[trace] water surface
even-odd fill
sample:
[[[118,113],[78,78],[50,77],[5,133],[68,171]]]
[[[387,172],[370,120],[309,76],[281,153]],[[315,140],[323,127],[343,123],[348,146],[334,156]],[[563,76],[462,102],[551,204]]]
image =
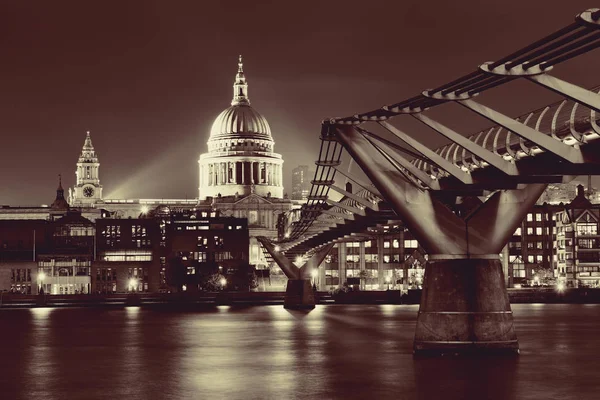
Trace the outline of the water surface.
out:
[[[495,357],[415,359],[411,356],[417,306],[395,305],[323,305],[308,313],[284,310],[282,306],[233,307],[222,306],[189,311],[154,308],[85,308],[0,310],[0,399],[370,399],[600,399],[600,305],[529,304],[512,306],[522,354],[517,357]]]

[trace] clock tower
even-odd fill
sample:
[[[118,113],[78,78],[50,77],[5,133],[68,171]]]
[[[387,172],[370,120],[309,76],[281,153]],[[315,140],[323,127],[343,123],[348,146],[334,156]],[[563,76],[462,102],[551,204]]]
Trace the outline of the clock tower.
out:
[[[76,178],[76,185],[69,190],[69,203],[73,206],[90,206],[102,200],[102,187],[99,180],[99,163],[93,147],[89,131],[88,130],[82,150],[77,163]]]

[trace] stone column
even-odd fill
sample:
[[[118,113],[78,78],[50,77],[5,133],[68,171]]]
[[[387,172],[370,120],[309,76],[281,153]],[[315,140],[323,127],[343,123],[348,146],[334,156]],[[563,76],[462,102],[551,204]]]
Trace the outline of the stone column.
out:
[[[233,167],[232,166],[233,171],[232,173],[233,175],[233,183],[236,184],[237,184],[237,162],[234,162],[232,163]]]
[[[208,174],[209,174],[208,179],[208,186],[212,186],[213,178],[213,171],[212,164],[207,164]]]
[[[271,177],[272,171],[272,165],[273,164],[269,163],[266,165],[268,166],[267,173],[267,184],[272,185],[272,175]]]
[[[250,183],[252,184],[256,183],[254,181],[254,162],[250,162]]]
[[[241,161],[241,177],[240,182],[243,186],[245,183],[245,161]]]

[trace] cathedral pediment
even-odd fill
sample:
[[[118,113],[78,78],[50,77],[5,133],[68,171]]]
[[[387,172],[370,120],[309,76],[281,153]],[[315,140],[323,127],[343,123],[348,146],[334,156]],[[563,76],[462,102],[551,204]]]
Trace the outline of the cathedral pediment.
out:
[[[233,203],[237,205],[250,204],[273,204],[272,202],[268,200],[268,199],[256,194],[251,194],[239,200]]]

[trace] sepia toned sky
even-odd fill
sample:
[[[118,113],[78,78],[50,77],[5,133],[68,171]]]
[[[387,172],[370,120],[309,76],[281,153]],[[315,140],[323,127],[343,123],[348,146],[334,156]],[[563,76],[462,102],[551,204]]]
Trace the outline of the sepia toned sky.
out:
[[[299,164],[313,163],[318,154],[320,122],[325,117],[350,115],[394,103],[473,71],[483,61],[495,60],[572,22],[575,15],[593,5],[589,1],[565,0],[488,2],[478,0],[444,1],[337,1],[263,1],[71,0],[1,0],[0,9],[0,204],[23,205],[50,204],[54,198],[58,174],[62,172],[64,188],[75,183],[75,166],[87,129],[91,131],[93,143],[100,158],[100,177],[106,198],[193,198],[197,196],[199,154],[204,152],[213,119],[230,104],[238,54],[243,54],[251,105],[268,119],[276,142],[275,149],[284,156],[285,192],[291,192],[291,169]],[[559,99],[528,82],[515,82],[482,95],[482,102],[515,116]],[[599,84],[600,49],[556,68],[554,75],[586,87]],[[442,121],[468,135],[490,124],[451,104],[432,111]],[[404,128],[426,138],[432,147],[445,143],[408,120]]]

